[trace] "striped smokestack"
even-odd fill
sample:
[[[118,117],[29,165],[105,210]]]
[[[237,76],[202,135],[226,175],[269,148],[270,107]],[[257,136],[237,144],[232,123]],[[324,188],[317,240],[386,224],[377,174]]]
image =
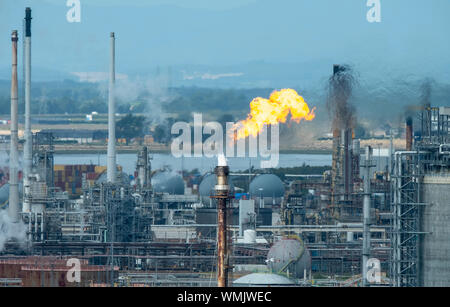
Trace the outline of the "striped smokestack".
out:
[[[17,67],[17,45],[18,37],[17,30],[13,30],[11,38],[12,42],[12,68],[11,91],[11,118],[10,129],[11,133],[10,150],[10,156],[9,201],[9,210],[8,212],[9,216],[13,222],[18,222],[20,210],[19,205],[18,176],[18,90]]]
[[[114,92],[115,88],[115,37],[114,32],[111,32],[110,37],[110,69],[109,86],[108,109],[108,145],[107,156],[108,160],[107,165],[107,181],[113,184],[116,180],[116,151],[115,144],[116,140],[115,133],[115,96]]]
[[[230,198],[229,193],[229,185],[228,180],[229,170],[226,159],[223,155],[218,155],[218,164],[215,169],[215,173],[217,177],[217,183],[215,186],[215,196],[212,197],[217,199],[217,210],[218,214],[217,223],[217,264],[216,268],[217,272],[217,282],[218,287],[228,287],[228,281],[229,259],[228,251],[227,216],[227,204]]]

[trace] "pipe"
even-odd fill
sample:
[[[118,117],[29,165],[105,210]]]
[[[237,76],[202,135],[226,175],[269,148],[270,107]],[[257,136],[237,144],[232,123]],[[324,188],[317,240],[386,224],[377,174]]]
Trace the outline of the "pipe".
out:
[[[352,185],[354,184],[354,179],[360,177],[360,155],[361,150],[360,145],[360,140],[358,139],[353,139],[352,142],[352,151],[351,155],[352,163],[351,169],[352,167]],[[353,186],[352,186],[352,190],[354,189]]]
[[[24,152],[23,191],[24,204],[23,209],[24,212],[30,212],[30,204],[27,199],[29,195],[30,189],[29,176],[31,175],[32,167],[32,141],[31,122],[30,118],[31,114],[30,100],[31,86],[31,15],[31,10],[28,6],[25,11],[25,42],[24,49],[25,63],[24,67],[25,71],[25,111]]]
[[[115,96],[114,92],[115,88],[115,37],[114,32],[111,32],[110,37],[110,72],[109,85],[108,108],[108,143],[107,156],[108,160],[107,165],[107,181],[111,183],[115,183],[116,179],[116,150],[115,123],[115,102],[114,100]]]
[[[390,131],[390,141],[389,152],[388,167],[389,179],[390,181],[392,177],[393,157],[394,150],[393,141],[392,128]]]
[[[368,270],[367,264],[370,256],[370,202],[370,176],[371,158],[372,151],[370,146],[366,146],[365,154],[364,177],[364,188],[363,211],[363,249],[362,254],[363,258],[362,267],[362,284],[364,287],[368,287],[368,282],[367,278]]]
[[[45,228],[44,221],[44,212],[42,212],[41,215],[41,223],[40,225],[41,227],[40,231],[41,239],[40,238],[41,242],[44,242],[44,226]]]
[[[12,47],[12,68],[11,91],[11,120],[10,129],[11,133],[10,152],[10,158],[9,199],[9,216],[13,222],[18,222],[20,209],[19,208],[18,174],[18,90],[17,67],[17,45],[18,37],[17,30],[14,30],[11,35]]]
[[[344,190],[344,200],[350,200],[350,197],[353,191],[352,184],[353,181],[352,176],[352,164],[351,157],[352,141],[351,136],[350,129],[341,129],[341,143],[343,148],[342,159],[343,160],[342,167],[343,180]]]

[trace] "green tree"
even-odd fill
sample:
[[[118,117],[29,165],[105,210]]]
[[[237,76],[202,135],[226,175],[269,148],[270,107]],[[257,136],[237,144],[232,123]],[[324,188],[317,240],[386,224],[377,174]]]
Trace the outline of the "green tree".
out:
[[[116,137],[121,138],[126,138],[126,142],[127,146],[129,142],[132,138],[140,137],[144,136],[144,131],[145,117],[141,116],[134,116],[130,113],[121,119],[116,123]]]

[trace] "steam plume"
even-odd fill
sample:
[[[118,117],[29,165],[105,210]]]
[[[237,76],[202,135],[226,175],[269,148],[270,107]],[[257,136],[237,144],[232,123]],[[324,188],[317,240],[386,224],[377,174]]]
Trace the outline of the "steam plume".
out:
[[[4,249],[6,242],[12,239],[24,243],[26,240],[26,226],[21,221],[14,223],[7,213],[7,210],[1,210],[0,213],[0,252]]]

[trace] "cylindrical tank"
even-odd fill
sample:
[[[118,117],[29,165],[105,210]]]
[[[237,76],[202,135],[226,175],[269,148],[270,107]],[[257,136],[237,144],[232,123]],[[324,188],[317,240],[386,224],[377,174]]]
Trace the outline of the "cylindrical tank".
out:
[[[450,287],[450,242],[449,238],[450,230],[450,226],[449,222],[450,216],[450,208],[449,204],[450,194],[450,173],[426,175],[422,179],[421,194],[422,202],[428,204],[422,208],[420,216],[420,229],[424,234],[420,236],[419,245],[419,286],[428,287]]]
[[[251,244],[256,243],[256,231],[251,229],[248,229],[244,231],[244,235],[243,237],[244,243]]]
[[[354,233],[352,232],[347,232],[347,242],[353,242],[354,240]]]
[[[305,246],[302,240],[297,237],[288,237],[290,238],[285,238],[275,243],[269,250],[267,258],[267,264],[271,272],[276,273],[287,273],[290,277],[299,278],[303,278],[305,270],[309,272],[311,268],[311,256],[309,251]]]

